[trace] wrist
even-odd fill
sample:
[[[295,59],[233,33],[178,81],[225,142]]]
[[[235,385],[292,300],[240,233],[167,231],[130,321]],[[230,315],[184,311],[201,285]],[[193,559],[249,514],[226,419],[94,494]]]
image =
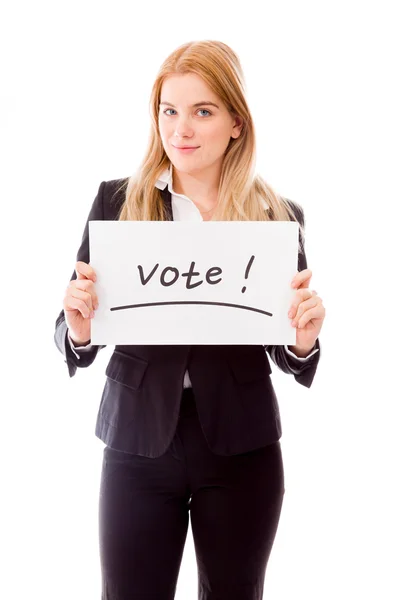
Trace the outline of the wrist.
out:
[[[300,358],[304,358],[308,356],[313,349],[314,351],[316,343],[315,345],[315,342],[314,345],[310,347],[303,347],[295,345],[293,346],[288,346],[288,349],[292,352],[298,357]]]
[[[74,345],[76,348],[86,346],[90,343],[90,338],[88,341],[84,342],[77,342],[79,341],[72,340]]]
[[[71,340],[75,347],[85,346],[89,344],[91,340],[91,339],[84,341],[86,340],[81,340],[73,338],[69,332],[68,334]]]

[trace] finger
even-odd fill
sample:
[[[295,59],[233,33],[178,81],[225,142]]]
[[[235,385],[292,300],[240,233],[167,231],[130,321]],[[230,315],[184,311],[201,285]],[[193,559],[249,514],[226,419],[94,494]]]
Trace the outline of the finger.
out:
[[[89,318],[92,311],[88,307],[85,301],[77,297],[73,296],[67,296],[64,300],[64,311],[73,310],[77,310],[81,313],[84,318]]]
[[[91,265],[82,261],[77,261],[75,266],[76,276],[77,274],[77,279],[91,279],[92,281],[96,281],[96,274],[93,268]]]
[[[72,290],[79,289],[90,294],[92,299],[92,304],[95,310],[97,309],[99,304],[98,299],[93,281],[85,279],[80,280],[71,280],[66,292],[66,295],[70,295]]]
[[[69,296],[81,299],[85,302],[89,310],[92,311],[96,310],[98,307],[98,302],[94,300],[92,295],[89,290],[85,289],[85,285],[89,284],[93,285],[94,284],[90,281],[81,280],[80,282],[72,281],[67,289],[66,294],[67,298]]]
[[[315,296],[312,296],[312,297],[300,303],[294,317],[293,318],[293,322],[294,320],[296,325],[300,320],[304,313],[310,309],[315,307],[318,305],[318,301],[316,300]]]
[[[70,294],[71,297],[79,299],[85,302],[86,306],[90,313],[95,311],[96,307],[93,302],[92,299],[91,295],[81,290],[77,289],[73,289]]]
[[[311,292],[308,288],[301,289],[297,290],[295,295],[292,301],[288,314],[289,318],[291,318],[295,316],[298,310],[299,305],[304,301],[309,299],[310,297],[314,297],[315,299],[315,296],[310,296]]]
[[[319,320],[324,318],[325,312],[323,307],[318,303],[317,306],[306,311],[299,320],[298,323],[297,327],[300,328],[304,327],[310,320]]]
[[[303,288],[308,287],[312,276],[312,272],[311,270],[307,268],[297,273],[294,277],[292,281],[292,287],[297,288]]]

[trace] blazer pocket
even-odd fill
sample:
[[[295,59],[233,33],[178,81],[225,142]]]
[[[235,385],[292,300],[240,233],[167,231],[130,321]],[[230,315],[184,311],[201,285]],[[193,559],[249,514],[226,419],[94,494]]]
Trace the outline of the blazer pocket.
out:
[[[271,367],[267,357],[263,348],[262,352],[246,352],[242,354],[232,355],[228,357],[228,362],[231,372],[238,383],[242,384],[254,382],[262,380],[268,375],[272,373]]]
[[[110,359],[105,372],[106,376],[110,379],[137,391],[140,387],[149,363],[145,360],[141,358],[123,353],[121,351],[115,350]]]

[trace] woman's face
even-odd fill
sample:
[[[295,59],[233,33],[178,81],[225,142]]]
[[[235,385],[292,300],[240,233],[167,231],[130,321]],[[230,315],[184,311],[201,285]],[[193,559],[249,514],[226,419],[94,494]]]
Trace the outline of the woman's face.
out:
[[[158,120],[160,133],[165,151],[173,165],[180,171],[188,172],[206,168],[217,162],[221,162],[231,137],[237,138],[240,134],[242,120],[238,117],[234,118],[220,100],[197,74],[169,75],[164,81],[162,86]],[[187,153],[177,150],[177,146],[193,146],[198,148]]]

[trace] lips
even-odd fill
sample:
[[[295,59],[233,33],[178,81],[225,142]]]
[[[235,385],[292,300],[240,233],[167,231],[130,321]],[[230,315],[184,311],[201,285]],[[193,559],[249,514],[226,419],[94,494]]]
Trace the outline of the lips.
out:
[[[190,149],[199,148],[195,146],[184,146],[178,147],[180,146],[174,146],[175,148],[180,149]]]

